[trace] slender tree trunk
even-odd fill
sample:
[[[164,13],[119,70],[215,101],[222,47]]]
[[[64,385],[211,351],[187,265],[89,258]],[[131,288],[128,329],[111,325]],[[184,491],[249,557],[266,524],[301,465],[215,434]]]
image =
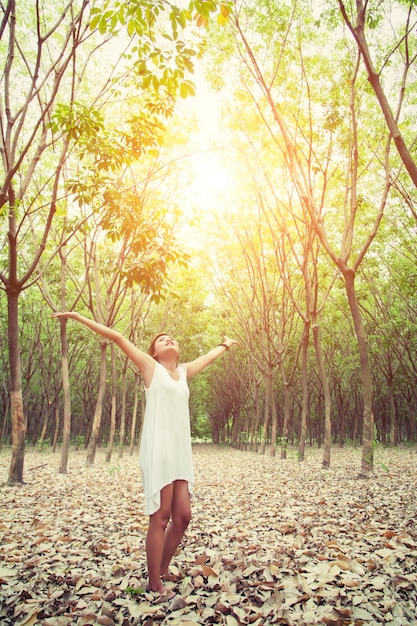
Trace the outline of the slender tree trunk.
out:
[[[123,456],[123,451],[125,442],[126,420],[126,383],[127,369],[128,368],[124,367],[122,373],[121,405],[120,430],[119,447],[119,451],[118,456],[120,460]]]
[[[270,413],[270,402],[272,382],[270,379],[269,373],[265,378],[265,396],[264,419],[262,436],[261,447],[261,454],[265,454],[267,440],[268,436],[268,432]]]
[[[9,279],[6,289],[8,308],[8,340],[10,371],[10,381],[11,385],[10,394],[12,437],[12,454],[8,480],[8,484],[23,484],[23,474],[25,447],[25,438],[26,428],[23,410],[21,367],[19,339],[18,308],[20,292],[20,288],[17,278],[17,233],[14,190],[10,189],[8,242],[9,246]]]
[[[275,395],[272,387],[271,389],[271,417],[272,421],[271,432],[271,444],[270,455],[274,457],[276,454],[276,448],[277,426],[277,421],[276,404]]]
[[[285,385],[283,390],[284,398],[284,414],[283,427],[281,441],[281,459],[287,459],[287,452],[289,436],[289,429],[290,407],[289,388]]]
[[[59,408],[57,404],[55,407],[55,426],[52,445],[53,453],[54,451],[55,453],[57,444],[59,431]]]
[[[10,367],[11,388],[10,397],[12,432],[12,453],[9,471],[8,484],[23,484],[23,475],[25,444],[25,434],[26,430],[23,409],[21,370],[18,324],[18,307],[19,289],[7,289],[8,307],[8,340]]]
[[[346,435],[345,421],[344,404],[344,399],[341,387],[339,382],[336,389],[336,397],[338,413],[338,417],[337,421],[338,427],[338,433],[337,433],[339,445],[340,449],[344,446]]]
[[[8,418],[10,405],[10,401],[9,397],[7,397],[2,428],[2,430],[0,440],[0,454],[1,452],[6,438],[7,430]]]
[[[143,428],[144,424],[145,402],[145,393],[143,389],[142,389],[140,393],[141,409],[141,421],[140,425],[139,442],[139,446],[140,446],[142,435]],[[220,431],[218,430],[216,435],[217,437],[217,442],[214,443],[219,443],[220,435]]]
[[[99,389],[95,412],[93,421],[92,430],[88,446],[86,462],[87,466],[92,466],[94,463],[98,439],[101,423],[103,404],[106,388],[106,360],[107,342],[100,342],[100,374]]]
[[[134,402],[132,418],[130,440],[130,451],[129,449],[130,456],[133,456],[137,419],[138,400],[139,392],[139,375],[135,372],[134,396]]]
[[[105,461],[110,462],[112,454],[114,443],[115,434],[116,426],[116,414],[117,410],[116,393],[116,371],[115,348],[113,341],[110,345],[111,355],[112,380],[111,401],[111,414],[110,433],[109,442],[106,454]]]
[[[250,450],[254,452],[258,452],[258,436],[259,428],[261,417],[261,407],[259,399],[259,385],[255,383],[255,412],[252,423],[251,434]]]
[[[395,401],[394,400],[393,381],[391,377],[388,381],[388,394],[389,402],[390,424],[390,446],[397,446],[398,442],[397,434],[396,413]]]
[[[280,360],[280,366],[281,378],[283,386],[283,390],[284,404],[283,411],[284,415],[283,422],[283,427],[281,441],[281,459],[287,459],[287,452],[289,433],[290,406],[290,398],[289,387],[286,380],[286,377],[282,360]]]
[[[301,423],[299,446],[299,460],[304,460],[305,452],[305,446],[307,431],[308,400],[309,399],[308,392],[307,360],[308,355],[309,331],[310,322],[305,322],[304,329],[302,352],[302,400]]]
[[[67,318],[60,318],[61,344],[62,374],[62,378],[64,401],[63,429],[61,454],[59,470],[60,473],[66,473],[67,469],[69,453],[71,426],[71,408],[70,385],[69,375],[68,352],[67,327]]]
[[[48,401],[48,409],[45,415],[43,424],[39,440],[42,443],[45,438],[48,424],[49,418],[49,416],[50,406]]]
[[[415,413],[414,404],[414,394],[411,394],[407,401],[407,407],[408,409],[406,413],[405,422],[406,422],[407,440],[408,442],[415,441],[416,437],[417,417]]]
[[[368,342],[361,315],[354,286],[355,275],[352,270],[346,270],[344,274],[346,291],[354,325],[358,344],[362,382],[363,398],[362,452],[361,467],[359,477],[368,477],[373,470],[373,450],[374,428],[373,403],[373,387],[371,370],[369,358]]]
[[[243,450],[248,451],[249,449],[249,445],[251,430],[251,416],[249,412],[245,411],[244,424],[244,440],[242,441],[243,445],[243,447],[242,445]]]
[[[324,468],[330,468],[331,444],[331,396],[328,379],[326,372],[320,343],[319,328],[318,324],[314,324],[312,328],[313,334],[313,339],[320,377],[323,389],[325,409],[324,436],[324,440],[322,466]]]

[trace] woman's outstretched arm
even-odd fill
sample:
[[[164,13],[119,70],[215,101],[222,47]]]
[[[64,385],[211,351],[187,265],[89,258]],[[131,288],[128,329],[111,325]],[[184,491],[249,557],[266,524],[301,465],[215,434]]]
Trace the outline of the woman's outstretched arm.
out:
[[[223,343],[210,350],[210,351],[203,355],[190,362],[185,364],[187,371],[187,377],[190,378],[200,372],[206,367],[223,354],[233,345],[238,345],[237,341],[224,336],[223,339]]]
[[[115,343],[138,368],[141,372],[146,386],[148,387],[152,379],[153,373],[155,368],[156,362],[151,356],[138,348],[118,331],[81,315],[78,312],[73,311],[69,312],[57,312],[52,314],[52,317],[72,319],[81,323],[88,328],[106,339]]]

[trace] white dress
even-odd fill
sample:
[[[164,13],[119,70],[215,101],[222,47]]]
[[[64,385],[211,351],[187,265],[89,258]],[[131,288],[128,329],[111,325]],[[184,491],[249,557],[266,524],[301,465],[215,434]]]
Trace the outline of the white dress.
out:
[[[160,506],[160,492],[163,487],[179,479],[188,481],[188,489],[191,497],[194,482],[189,411],[189,390],[187,382],[186,368],[178,365],[179,380],[175,381],[161,363],[156,363],[154,374],[148,389],[145,386],[146,403],[143,428],[140,446],[139,461],[142,477],[145,500],[145,514],[150,515],[156,512]]]

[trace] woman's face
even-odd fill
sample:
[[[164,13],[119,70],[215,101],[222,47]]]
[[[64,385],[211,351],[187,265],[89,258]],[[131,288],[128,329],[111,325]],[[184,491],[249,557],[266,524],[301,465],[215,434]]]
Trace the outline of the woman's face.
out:
[[[164,334],[157,337],[154,343],[152,356],[158,360],[164,355],[168,355],[174,353],[178,358],[179,352],[179,345],[177,341],[171,336],[167,334]]]

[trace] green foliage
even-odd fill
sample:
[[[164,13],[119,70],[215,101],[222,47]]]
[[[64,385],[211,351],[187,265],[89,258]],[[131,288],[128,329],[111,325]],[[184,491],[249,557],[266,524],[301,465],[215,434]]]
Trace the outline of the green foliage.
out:
[[[52,116],[51,127],[53,133],[62,132],[71,140],[77,140],[81,138],[85,140],[90,140],[98,133],[104,130],[105,126],[103,116],[96,110],[81,103],[73,102],[69,104],[62,103],[57,105]]]
[[[77,450],[84,447],[85,445],[85,436],[83,435],[77,435],[75,438],[74,443],[75,447]]]
[[[51,439],[49,438],[45,438],[47,439],[39,439],[36,444],[36,447],[39,452],[45,452],[51,445]]]
[[[136,55],[135,67],[141,89],[145,91],[150,90],[163,93],[171,97],[179,96],[185,98],[196,93],[192,82],[186,79],[186,73],[194,73],[194,60],[202,55],[204,42],[195,40],[192,47],[179,38],[181,32],[194,23],[198,26],[207,26],[211,15],[218,11],[218,22],[225,25],[230,9],[231,2],[220,3],[210,0],[192,0],[187,8],[181,8],[165,0],[135,0],[127,4],[119,0],[107,0],[99,7],[94,7],[91,12],[92,17],[90,25],[91,30],[97,29],[102,36],[108,33],[115,35],[122,28],[130,38],[139,40],[140,44],[133,47],[131,53]],[[161,33],[158,25],[164,17],[168,18],[172,31]]]
[[[110,476],[113,477],[118,473],[120,472],[120,468],[121,469],[119,464],[117,464],[111,466],[108,471]]]
[[[101,225],[113,242],[120,241],[129,241],[129,257],[123,267],[119,267],[120,273],[129,288],[136,284],[140,286],[144,293],[151,295],[151,300],[158,302],[162,296],[170,264],[177,263],[187,266],[189,256],[177,247],[172,229],[164,218],[164,209],[148,212],[142,198],[134,190],[122,191],[110,189],[103,194],[105,203],[101,220]]]
[[[144,588],[134,588],[129,586],[125,588],[124,591],[132,596],[140,595],[146,592]]]
[[[157,156],[158,152],[157,148],[163,144],[163,140],[165,127],[156,114],[142,114],[132,116],[126,123],[127,127],[122,133],[122,142],[129,151],[130,159],[136,159],[146,153],[152,156]],[[161,112],[156,103],[154,109],[155,113],[160,114]]]
[[[211,428],[209,420],[206,415],[200,415],[193,421],[192,426],[192,434],[193,438],[199,441],[207,441],[211,440]]]

